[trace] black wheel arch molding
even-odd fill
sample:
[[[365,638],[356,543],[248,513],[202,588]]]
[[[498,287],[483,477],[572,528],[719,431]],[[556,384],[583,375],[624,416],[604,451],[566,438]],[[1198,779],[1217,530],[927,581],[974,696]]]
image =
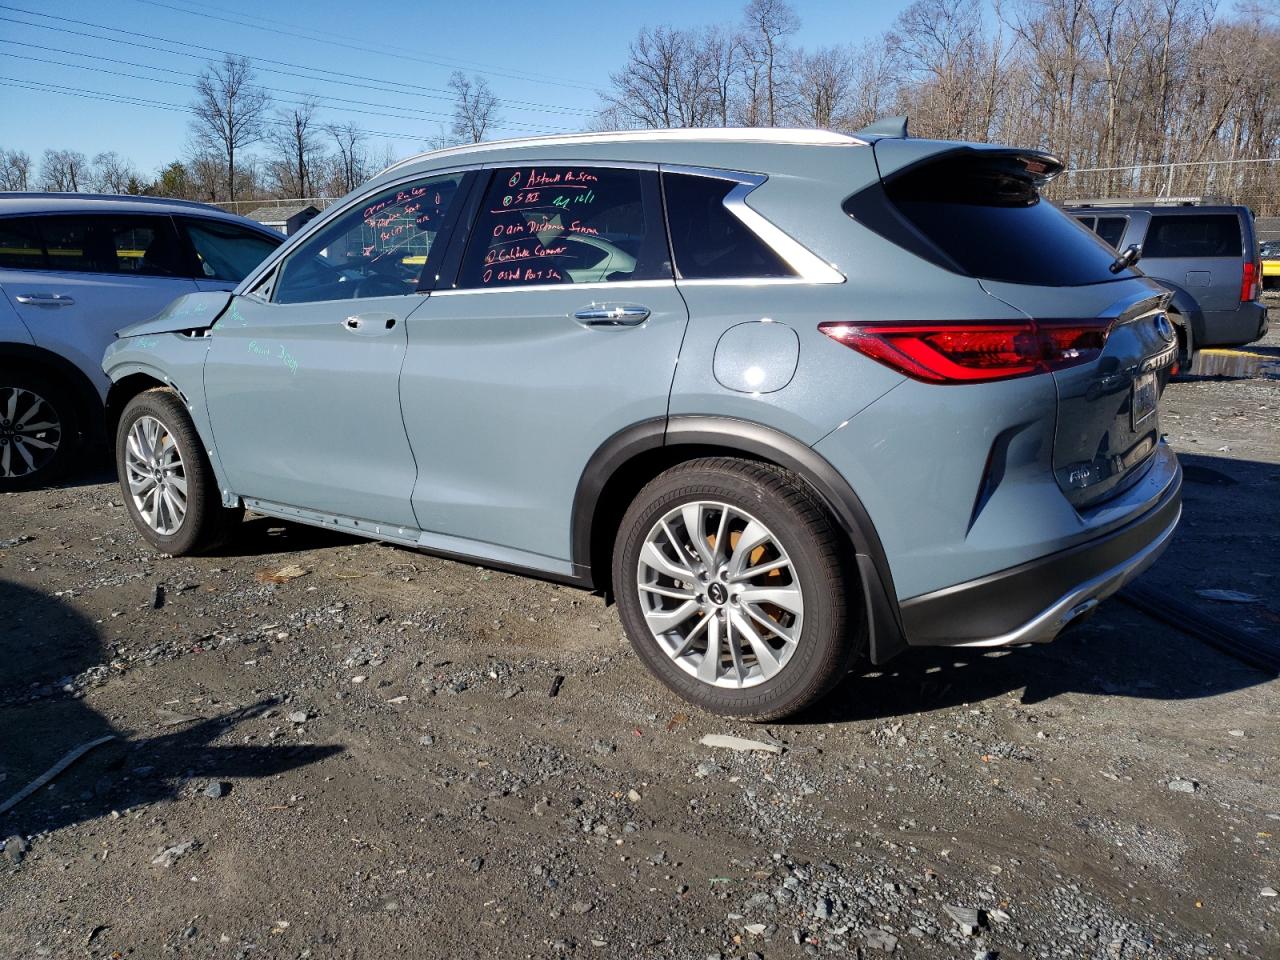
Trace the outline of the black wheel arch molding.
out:
[[[673,464],[704,455],[738,455],[769,462],[788,470],[803,479],[828,507],[847,539],[863,595],[870,658],[873,663],[882,663],[907,646],[887,558],[869,514],[844,477],[809,445],[781,431],[756,422],[724,416],[680,415],[643,420],[614,434],[597,449],[584,468],[573,501],[571,551],[574,568],[582,573],[586,586],[609,595],[613,586],[607,581],[612,542],[625,505],[646,482]]]

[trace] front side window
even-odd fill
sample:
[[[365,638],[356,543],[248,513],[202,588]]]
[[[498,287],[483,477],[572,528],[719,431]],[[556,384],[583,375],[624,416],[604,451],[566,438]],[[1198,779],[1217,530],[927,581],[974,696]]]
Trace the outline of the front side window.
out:
[[[797,274],[780,256],[726,207],[725,200],[740,185],[737,181],[695,175],[664,173],[663,186],[675,265],[681,279],[736,279],[793,277]]]
[[[46,269],[43,244],[37,224],[33,219],[21,218],[0,219],[0,268],[27,270]]]
[[[1231,214],[1167,215],[1152,215],[1143,250],[1143,258],[1189,258],[1240,257],[1242,253],[1241,231],[1237,217]]]
[[[177,236],[169,217],[147,216],[88,215],[84,216],[51,216],[39,220],[50,270],[177,277],[185,274]]]
[[[284,241],[282,236],[277,239],[235,224],[211,219],[184,218],[179,219],[197,257],[197,278],[238,283]]]
[[[656,196],[647,196],[654,188],[655,173],[640,170],[597,167],[532,165],[495,171],[481,203],[462,265],[458,286],[465,288],[501,289],[558,284],[621,282],[670,276],[662,227],[655,222]]]
[[[307,238],[286,258],[274,293],[276,303],[298,303],[413,294],[425,265],[437,258],[436,241],[446,227],[465,173],[456,173],[407,183],[372,195]]]

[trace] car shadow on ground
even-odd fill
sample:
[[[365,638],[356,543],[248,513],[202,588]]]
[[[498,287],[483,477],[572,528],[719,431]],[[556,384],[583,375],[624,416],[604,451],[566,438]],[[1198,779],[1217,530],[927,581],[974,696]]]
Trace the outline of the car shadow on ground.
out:
[[[1169,627],[1157,624],[1113,597],[1089,621],[1071,629],[1049,644],[1000,649],[920,648],[906,651],[880,668],[869,667],[851,673],[826,699],[797,720],[802,723],[835,723],[884,719],[911,713],[925,713],[1012,697],[1023,706],[1045,704],[1066,693],[1163,701],[1207,698],[1266,683],[1274,677],[1246,666]]]
[[[358,537],[335,529],[322,528],[300,523],[261,516],[251,515],[238,525],[229,541],[209,555],[225,557],[243,557],[266,556],[353,545],[367,542],[367,538]]]
[[[76,686],[74,678],[113,671],[95,626],[64,601],[0,579],[0,805],[6,802],[74,749],[109,735],[113,738],[0,816],[0,838],[59,828],[137,806],[171,798],[204,782],[266,777],[324,759],[342,750],[338,745],[228,745],[222,742],[243,721],[270,709],[275,702],[267,700],[206,716],[192,716],[209,710],[181,703],[167,707],[156,703],[157,727],[172,731],[149,735],[120,730],[64,684]]]

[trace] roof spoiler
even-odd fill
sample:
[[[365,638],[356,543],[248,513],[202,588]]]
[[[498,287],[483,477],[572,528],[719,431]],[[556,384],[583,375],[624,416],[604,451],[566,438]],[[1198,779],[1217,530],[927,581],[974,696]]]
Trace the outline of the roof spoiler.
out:
[[[898,116],[878,119],[866,127],[855,132],[854,136],[863,138],[867,137],[905,139],[909,138],[908,129],[908,116]]]

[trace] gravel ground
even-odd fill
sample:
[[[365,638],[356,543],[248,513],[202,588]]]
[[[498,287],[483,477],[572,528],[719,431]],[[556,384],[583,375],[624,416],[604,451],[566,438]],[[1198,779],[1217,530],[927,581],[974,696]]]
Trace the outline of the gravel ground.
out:
[[[588,594],[256,517],[224,555],[184,560],[156,557],[131,530],[116,488],[105,476],[80,485],[0,498],[0,803],[80,744],[113,736],[0,819],[0,956],[181,958],[582,957],[1146,958],[1280,957],[1280,684],[1115,600],[1051,646],[984,652],[912,651],[883,670],[853,674],[820,709],[795,722],[755,728],[694,712],[646,675],[623,639],[615,612]],[[1272,334],[1252,361],[1210,356],[1205,367],[1233,374],[1175,382],[1165,396],[1164,423],[1188,470],[1183,528],[1147,581],[1263,637],[1280,633],[1280,435],[1280,334]],[[772,748],[742,753],[701,745],[704,734],[748,736]],[[1197,590],[1239,590],[1257,602],[1228,604],[1198,597]]]

